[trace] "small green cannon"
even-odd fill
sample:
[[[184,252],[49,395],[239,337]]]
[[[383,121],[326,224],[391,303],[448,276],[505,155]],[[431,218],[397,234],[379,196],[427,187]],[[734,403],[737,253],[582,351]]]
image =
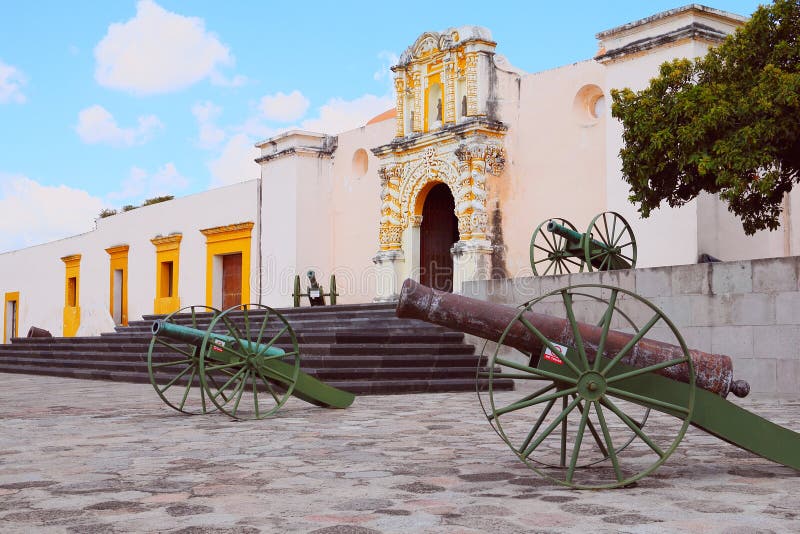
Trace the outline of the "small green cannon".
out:
[[[637,251],[636,241],[630,226],[622,216],[614,212],[604,212],[594,217],[585,233],[580,233],[569,221],[559,218],[548,219],[539,224],[532,235],[530,246],[530,259],[534,275],[554,275],[595,270],[604,271],[634,268],[636,263]]]
[[[204,306],[187,307],[153,323],[147,362],[150,381],[163,401],[175,410],[190,414],[208,413],[217,409],[235,419],[262,419],[276,413],[291,395],[321,407],[346,408],[354,401],[354,394],[327,385],[300,370],[300,352],[296,335],[285,317],[272,308],[255,304],[234,306],[224,311]]]
[[[562,288],[514,308],[434,290],[407,279],[403,286],[397,308],[398,317],[415,318],[471,334],[494,343],[478,368],[478,393],[485,415],[495,431],[520,459],[537,473],[559,484],[584,490],[628,486],[660,467],[675,450],[691,424],[731,444],[800,471],[800,434],[764,419],[725,399],[729,393],[742,397],[749,393],[748,383],[734,379],[732,360],[727,356],[689,349],[674,324],[654,304],[631,292],[611,286],[585,284]],[[514,391],[499,387],[500,381],[505,382],[514,380]]]
[[[325,297],[330,297],[330,305],[336,305],[338,295],[336,285],[336,279],[333,273],[330,277],[329,293],[324,293],[322,286],[317,282],[315,273],[312,269],[306,273],[309,280],[309,286],[306,293],[302,293],[300,287],[300,276],[295,274],[293,294],[293,307],[300,307],[301,303],[301,297],[306,296],[309,300],[310,306],[326,306]]]

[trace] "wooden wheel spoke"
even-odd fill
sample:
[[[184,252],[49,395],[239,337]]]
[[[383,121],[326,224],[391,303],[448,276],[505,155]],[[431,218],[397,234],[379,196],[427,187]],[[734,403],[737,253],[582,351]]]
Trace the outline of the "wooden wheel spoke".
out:
[[[545,231],[541,232],[541,234],[546,243],[550,246],[552,251],[558,251],[559,247],[556,246],[555,242],[555,238],[551,242],[547,234],[550,233],[545,230]]]
[[[569,414],[575,407],[578,403],[577,399],[571,402],[550,424],[522,453],[523,458],[527,458],[553,431]]]
[[[560,390],[548,395],[544,395],[539,397],[524,401],[520,401],[499,409],[494,410],[495,417],[542,403],[554,399],[565,397],[577,393],[578,388],[576,387]]]
[[[627,391],[612,387],[608,387],[607,392],[612,395],[640,403],[642,403],[646,406],[651,408],[656,407],[673,412],[675,412],[678,417],[682,417],[689,414],[689,409],[686,407],[663,401],[654,398],[636,394]]]
[[[571,482],[573,478],[578,459],[580,454],[580,450],[584,433],[587,425],[589,413],[588,407],[582,414],[576,436],[569,467],[566,476],[566,481]],[[576,403],[580,405],[580,402]]]
[[[665,454],[658,445],[653,442],[643,431],[639,426],[635,423],[625,414],[609,399],[606,396],[603,400],[603,404],[611,410],[643,441],[661,458],[665,458]]]
[[[251,373],[252,381],[252,389],[255,415],[256,419],[260,418],[258,395],[257,388],[256,373]]]
[[[212,400],[219,396],[224,394],[223,392],[244,372],[246,371],[246,368],[241,367],[236,373],[234,373],[231,377],[220,389],[219,387],[216,394],[212,396]]]
[[[511,404],[516,404],[521,402],[525,402],[534,399],[540,395],[541,395],[556,387],[555,383],[552,383],[544,387],[531,394],[527,395],[521,399]],[[492,421],[495,417],[495,413],[487,416],[488,420]]]
[[[555,262],[551,261],[549,265],[547,267],[542,275],[543,276],[547,275],[547,274],[552,267],[554,266]]]
[[[572,384],[577,384],[577,379],[550,372],[516,363],[505,359],[498,358],[494,361],[500,365],[509,367],[553,380],[564,382]]]
[[[156,342],[163,346],[164,346],[175,352],[182,354],[190,358],[194,358],[194,351],[190,352],[185,350],[178,346],[168,342],[164,340],[159,337],[155,337]]]
[[[244,337],[241,333],[239,329],[230,319],[225,313],[221,317],[231,336],[235,338],[235,340],[240,347],[244,348],[244,344],[242,342],[242,338]]]
[[[246,387],[250,372],[249,369],[244,371],[244,375],[241,379],[237,385],[237,389],[236,398],[231,413],[235,418],[241,400],[243,396],[244,391]]]
[[[581,375],[581,370],[576,367],[570,360],[566,358],[566,355],[561,353],[562,352],[534,326],[522,315],[518,315],[518,320],[548,348],[564,362],[573,372],[577,376]]]
[[[244,362],[240,361],[228,363],[205,367],[205,372],[227,369],[233,367],[242,366]]]
[[[263,338],[263,335],[269,321],[270,315],[270,310],[266,310],[264,318],[260,327],[256,342],[257,345],[260,345]]]
[[[588,369],[589,365],[583,341],[574,312],[572,304],[572,295],[566,290],[562,290],[561,293],[564,304],[573,335],[574,342],[577,348],[580,358],[580,360],[584,370]],[[565,360],[567,358],[561,358]]]
[[[491,376],[494,378],[507,378],[519,380],[551,380],[548,378],[528,374],[518,373],[492,373]],[[487,378],[491,375],[488,371],[480,371],[479,374],[481,378]]]
[[[601,427],[607,448],[607,453],[606,454],[611,460],[618,483],[624,479],[620,469],[616,451],[613,445],[612,440],[600,403],[595,400],[594,404],[597,415],[598,421]]]
[[[192,372],[179,405],[179,410],[183,410],[191,388],[196,375],[197,367],[192,365]]]
[[[263,374],[260,369],[261,368],[256,367],[256,371],[258,375],[266,386],[271,395],[278,405],[282,402],[278,398],[270,382]]]
[[[618,290],[614,289],[611,293],[608,306],[602,318],[602,325],[601,336],[598,345],[593,366],[593,370],[598,371],[604,350],[613,314],[616,307],[616,302],[618,295]]]
[[[605,446],[595,428],[590,418],[587,423],[588,428],[593,437],[601,452],[605,456],[609,456]],[[580,402],[578,402],[577,408],[583,415],[584,410],[588,411],[591,404],[585,406]]]
[[[643,328],[637,332],[623,348],[614,357],[604,368],[601,372],[604,375],[618,363],[647,333],[662,317],[661,315],[657,313],[653,316]]]
[[[549,254],[555,252],[555,250],[545,248],[540,245],[536,244],[534,244],[534,248],[536,248],[545,252]]]
[[[193,367],[187,367],[174,377],[162,388],[157,391],[162,394],[173,385],[186,374],[189,370],[193,368]]]
[[[678,358],[675,359],[651,365],[646,367],[640,368],[608,378],[606,383],[611,384],[623,380],[669,367],[688,362],[689,358]]]
[[[266,343],[261,346],[258,351],[257,355],[260,356],[267,352],[278,339],[289,330],[289,326],[285,325],[277,334]]]
[[[522,452],[529,446],[530,442],[536,434],[550,412],[556,400],[557,399],[551,399],[545,407],[543,411],[540,415],[532,428],[529,432],[522,444],[518,450],[518,452]]]
[[[188,359],[178,360],[167,362],[163,362],[155,364],[151,364],[151,368],[158,368],[171,366],[175,365],[186,364],[190,364],[195,361],[193,357]]]

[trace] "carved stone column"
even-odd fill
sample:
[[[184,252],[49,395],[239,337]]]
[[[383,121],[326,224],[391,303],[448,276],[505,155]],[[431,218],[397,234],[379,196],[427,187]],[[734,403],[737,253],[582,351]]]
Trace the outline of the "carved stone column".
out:
[[[381,251],[373,258],[373,262],[376,266],[376,293],[375,302],[385,302],[396,301],[399,297],[399,292],[402,280],[400,280],[405,258],[402,250],[388,250]]]
[[[404,108],[405,96],[405,88],[404,75],[402,72],[395,78],[396,102],[396,137],[403,137],[405,134],[405,121],[404,116],[405,112]]]

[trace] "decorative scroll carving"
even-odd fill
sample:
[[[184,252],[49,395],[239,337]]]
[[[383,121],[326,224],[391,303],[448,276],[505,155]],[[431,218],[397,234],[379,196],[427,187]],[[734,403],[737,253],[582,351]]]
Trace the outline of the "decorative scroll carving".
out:
[[[444,75],[445,98],[444,119],[444,123],[456,123],[456,87],[457,81],[455,75],[455,64],[453,61],[449,61],[445,64]]]
[[[423,129],[423,120],[424,116],[422,102],[422,89],[421,76],[419,71],[415,71],[412,76],[413,82],[413,95],[414,99],[413,110],[413,123],[412,128],[414,132],[421,132]]]
[[[381,199],[380,240],[381,250],[399,249],[402,230],[402,221],[400,195],[400,187],[402,175],[402,165],[385,165],[379,169],[378,173],[381,180]]]
[[[479,114],[478,89],[478,55],[474,52],[466,53],[466,76],[467,116],[475,116]]]
[[[405,100],[404,95],[405,91],[404,86],[405,84],[403,76],[400,76],[394,79],[395,84],[396,96],[396,137],[402,137],[405,135],[404,128],[404,102]]]

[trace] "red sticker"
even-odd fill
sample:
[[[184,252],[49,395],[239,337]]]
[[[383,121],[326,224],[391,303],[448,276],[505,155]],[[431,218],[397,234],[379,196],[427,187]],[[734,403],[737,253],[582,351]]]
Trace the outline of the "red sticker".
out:
[[[547,348],[544,354],[544,359],[551,362],[559,365],[563,365],[563,361],[558,356],[554,354],[548,349]]]

